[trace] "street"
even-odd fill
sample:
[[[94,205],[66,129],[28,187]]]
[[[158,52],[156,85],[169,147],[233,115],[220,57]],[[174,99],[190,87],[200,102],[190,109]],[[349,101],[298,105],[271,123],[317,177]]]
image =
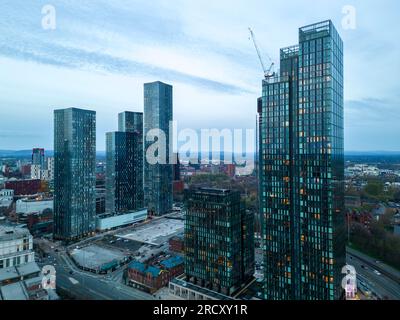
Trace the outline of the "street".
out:
[[[47,256],[38,263],[41,267],[45,265],[54,265],[56,270],[56,286],[61,295],[66,293],[72,298],[90,300],[154,300],[153,296],[149,294],[127,286],[121,282],[123,269],[122,268],[108,275],[97,275],[82,271],[75,266],[65,253],[61,252],[50,251]]]
[[[357,275],[361,275],[361,279],[367,282],[372,292],[374,292],[379,298],[383,299],[396,300],[400,300],[400,284],[391,278],[382,273],[378,276],[377,268],[385,268],[385,265],[381,263],[377,264],[374,259],[368,257],[362,256],[362,261],[358,256],[359,253],[357,253],[353,250],[348,250],[347,255],[347,263],[355,267]]]

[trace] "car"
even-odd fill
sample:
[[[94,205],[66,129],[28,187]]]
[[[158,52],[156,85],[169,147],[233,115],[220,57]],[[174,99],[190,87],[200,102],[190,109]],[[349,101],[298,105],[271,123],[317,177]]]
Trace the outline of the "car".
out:
[[[379,276],[382,274],[378,271],[376,270],[375,270],[374,269],[374,273]]]
[[[69,272],[70,276],[71,275],[75,272],[71,270]]]

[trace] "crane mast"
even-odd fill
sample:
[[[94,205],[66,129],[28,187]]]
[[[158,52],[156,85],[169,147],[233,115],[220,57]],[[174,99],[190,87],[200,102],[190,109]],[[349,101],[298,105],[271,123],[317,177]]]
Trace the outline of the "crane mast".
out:
[[[272,60],[268,55],[268,57],[271,63],[270,67],[267,69],[264,62],[260,51],[256,41],[255,36],[251,28],[249,27],[250,36],[253,42],[255,48],[261,65],[263,70],[265,79],[271,78],[271,77],[275,76],[275,73],[273,72],[271,73],[272,70],[274,66],[274,62]]]

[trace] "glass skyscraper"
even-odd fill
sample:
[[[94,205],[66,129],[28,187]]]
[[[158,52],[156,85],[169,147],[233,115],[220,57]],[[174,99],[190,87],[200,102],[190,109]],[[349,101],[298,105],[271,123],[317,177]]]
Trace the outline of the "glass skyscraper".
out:
[[[170,138],[170,127],[173,116],[173,87],[169,85],[158,81],[144,84],[144,139],[145,143],[144,154],[145,171],[144,178],[144,187],[145,205],[148,209],[150,214],[157,215],[164,215],[172,210],[173,198],[173,164],[169,162],[170,156]],[[146,138],[152,129],[159,129],[165,138],[165,150],[158,150],[158,152],[165,152],[162,156],[167,162],[152,164],[146,158],[146,153],[149,147],[153,144],[155,140],[147,141]],[[163,139],[160,135],[159,139]]]
[[[80,238],[94,231],[94,219],[96,206],[95,199],[95,177],[96,155],[96,112],[74,108],[54,110],[54,238],[69,241]]]
[[[139,132],[142,136],[143,132],[143,113],[141,112],[136,112],[124,111],[126,112],[119,113],[118,116],[118,131],[123,132]]]
[[[42,148],[34,148],[32,151],[32,165],[38,165],[42,167],[43,169],[45,166],[45,150]]]
[[[134,132],[111,132],[106,134],[106,211],[110,213],[119,213],[131,211],[144,208],[143,189],[143,145],[142,134],[136,131]]]
[[[287,299],[300,300],[333,300],[342,298],[341,281],[343,277],[341,270],[345,265],[344,179],[343,82],[343,43],[332,22],[326,21],[299,28],[299,44],[280,50],[280,73],[276,76],[264,80],[262,86],[262,97],[258,104],[259,118],[259,134],[260,190],[263,230],[265,269],[265,298],[273,300]]]
[[[254,217],[253,213],[246,211],[239,192],[235,191],[220,189],[201,188],[197,190],[187,190],[185,196],[185,270],[186,280],[192,283],[226,295],[231,295],[253,278],[254,270]]]

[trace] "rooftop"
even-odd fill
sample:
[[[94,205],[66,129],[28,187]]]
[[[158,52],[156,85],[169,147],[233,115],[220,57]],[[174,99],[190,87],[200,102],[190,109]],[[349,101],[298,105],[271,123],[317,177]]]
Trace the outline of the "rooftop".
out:
[[[15,267],[8,267],[10,268],[6,268],[0,269],[0,282],[2,282],[8,280],[19,278],[19,275]]]
[[[11,280],[39,273],[41,271],[39,267],[36,262],[32,262],[18,266],[14,266],[6,268],[0,269],[0,282],[6,281],[7,280]]]
[[[181,234],[184,232],[184,221],[175,219],[171,219],[161,218],[163,219],[154,220],[148,223],[138,227],[133,231],[125,232],[121,234],[117,234],[116,237],[135,241],[148,244],[155,246],[161,245],[165,243],[173,236]]]
[[[180,256],[175,256],[173,257],[168,259],[161,262],[160,264],[164,267],[168,269],[169,269],[184,263],[184,259]]]
[[[136,261],[134,261],[129,264],[128,268],[139,271],[140,272],[146,274],[150,273],[152,277],[157,277],[160,273],[162,271],[160,268],[153,266],[147,266],[143,263]]]
[[[17,270],[21,276],[26,276],[31,274],[40,272],[40,269],[36,263],[37,262],[29,262],[31,263],[24,264],[16,267]]]
[[[7,241],[21,238],[28,237],[31,235],[28,229],[23,228],[19,225],[5,223],[7,224],[0,224],[0,241]]]
[[[9,285],[3,286],[0,289],[3,300],[26,300],[28,299],[28,295],[21,282],[17,282]]]

